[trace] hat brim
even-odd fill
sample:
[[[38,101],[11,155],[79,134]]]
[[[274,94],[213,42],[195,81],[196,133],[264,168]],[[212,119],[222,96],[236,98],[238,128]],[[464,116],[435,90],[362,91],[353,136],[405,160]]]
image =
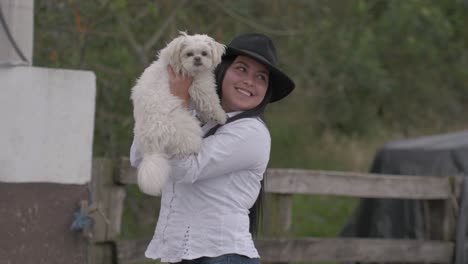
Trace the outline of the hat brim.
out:
[[[280,100],[285,97],[293,91],[295,87],[295,83],[284,73],[278,68],[263,57],[255,53],[251,52],[247,50],[239,49],[227,46],[226,51],[223,57],[229,57],[242,55],[247,56],[265,65],[270,72],[269,77],[270,88],[272,89],[272,96],[269,102],[274,102]]]

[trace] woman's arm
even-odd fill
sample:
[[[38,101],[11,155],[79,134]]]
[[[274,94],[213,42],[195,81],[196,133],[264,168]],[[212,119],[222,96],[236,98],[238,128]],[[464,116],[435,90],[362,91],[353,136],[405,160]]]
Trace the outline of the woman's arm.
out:
[[[268,130],[261,121],[251,118],[246,118],[231,123],[219,129],[215,135],[205,138],[202,144],[202,148],[200,152],[182,157],[175,157],[170,160],[172,170],[171,177],[178,181],[191,182],[195,182],[203,179],[226,175],[236,171],[249,170],[254,170],[261,174],[266,168],[269,159],[271,139]]]
[[[139,168],[138,167],[142,160],[142,156],[138,145],[137,142],[134,137],[131,147],[130,152],[130,163],[132,167],[137,168]]]

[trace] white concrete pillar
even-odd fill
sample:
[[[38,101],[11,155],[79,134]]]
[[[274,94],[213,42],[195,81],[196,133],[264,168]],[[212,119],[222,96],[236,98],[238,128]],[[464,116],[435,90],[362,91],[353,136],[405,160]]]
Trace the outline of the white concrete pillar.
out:
[[[4,21],[6,24],[12,37],[16,43],[18,48],[22,53],[27,61],[26,62],[19,56],[9,38],[3,25],[0,22],[0,66],[11,65],[32,65],[33,52],[34,12],[34,0],[0,0],[0,8],[3,14]]]
[[[93,72],[32,67],[0,67],[0,182],[44,182],[68,184],[85,184],[91,180],[91,169],[95,103],[95,76]]]
[[[92,148],[94,125],[96,78],[93,72],[32,67],[33,49],[33,0],[0,0],[3,19],[6,23],[13,38],[26,58],[25,61],[17,54],[4,28],[0,23],[0,235],[0,263],[18,263],[79,264],[86,263],[88,242],[77,233],[70,230],[78,206],[84,200],[91,204],[99,201],[90,200],[90,192],[88,188],[91,178]]]

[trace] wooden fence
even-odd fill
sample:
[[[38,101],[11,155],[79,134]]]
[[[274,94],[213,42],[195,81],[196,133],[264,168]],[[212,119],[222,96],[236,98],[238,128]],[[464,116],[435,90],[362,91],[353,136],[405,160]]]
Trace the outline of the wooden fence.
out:
[[[459,176],[435,177],[373,174],[293,169],[268,169],[265,191],[269,194],[269,206],[275,206],[272,211],[281,213],[270,218],[277,232],[271,234],[272,238],[259,239],[254,241],[264,262],[354,261],[369,262],[455,263],[468,263],[464,246],[467,218],[466,201],[468,181]],[[370,198],[414,199],[427,201],[431,226],[431,240],[387,239],[343,238],[292,238],[287,235],[292,224],[292,198],[293,194],[327,195]],[[144,252],[149,240],[123,240],[119,238],[125,193],[124,184],[136,184],[136,170],[130,167],[128,159],[124,158],[116,162],[96,157],[93,161],[93,176],[91,188],[93,204],[82,203],[82,210],[88,213],[94,220],[94,225],[82,233],[89,239],[88,263],[108,264],[113,263],[126,264],[144,261]]]

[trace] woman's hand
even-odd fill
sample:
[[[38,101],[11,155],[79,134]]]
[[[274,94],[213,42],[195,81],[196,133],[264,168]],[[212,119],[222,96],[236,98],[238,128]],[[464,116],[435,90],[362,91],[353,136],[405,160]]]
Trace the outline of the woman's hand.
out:
[[[193,77],[183,75],[179,73],[175,73],[171,66],[169,65],[168,64],[167,68],[169,76],[169,80],[170,90],[173,95],[178,97],[182,100],[183,104],[184,107],[188,108],[189,102],[189,97],[190,99],[189,92],[188,92],[193,80]]]

